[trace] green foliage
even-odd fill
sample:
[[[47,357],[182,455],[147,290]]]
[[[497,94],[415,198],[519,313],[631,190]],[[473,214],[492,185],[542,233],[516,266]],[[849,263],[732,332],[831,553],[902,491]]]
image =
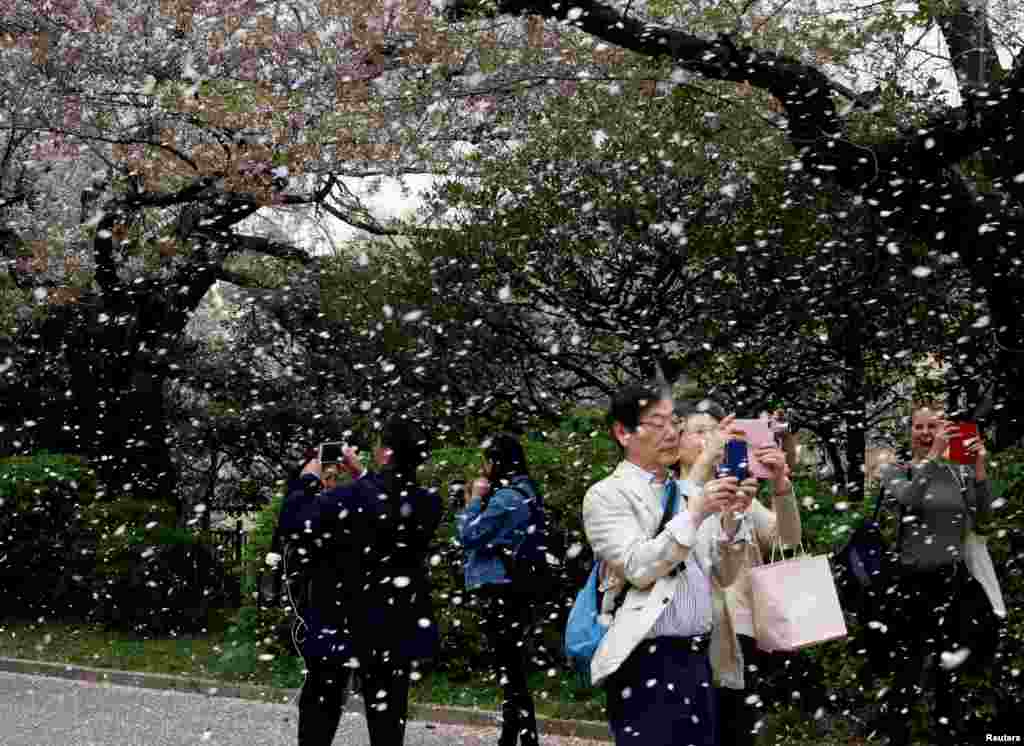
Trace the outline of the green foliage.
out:
[[[90,562],[78,553],[76,541],[81,506],[92,500],[95,494],[95,476],[79,457],[42,452],[33,456],[0,459],[0,536],[2,540],[0,567],[0,588],[12,613],[80,613],[88,603],[87,587],[79,580]]]
[[[282,627],[290,627],[290,620],[282,610],[246,606],[238,611],[227,630],[222,650],[211,665],[211,670],[216,674],[245,681],[270,681],[271,685],[285,688],[294,688],[302,685],[304,664],[288,640],[282,638],[280,631]]]
[[[28,494],[42,495],[46,488],[59,483],[64,483],[87,494],[95,489],[94,475],[88,469],[84,460],[77,456],[40,451],[30,456],[17,456],[0,459],[0,497],[5,498]]]
[[[285,495],[285,486],[284,482],[279,482],[273,494],[270,502],[256,514],[253,527],[243,548],[242,555],[247,571],[245,575],[246,581],[249,585],[242,586],[246,596],[255,591],[255,587],[251,584],[254,577],[258,576],[260,569],[265,566],[265,558],[271,547],[272,541],[278,518]]]
[[[200,626],[210,606],[220,601],[213,589],[225,571],[194,528],[178,525],[174,510],[164,502],[154,503],[122,495],[98,497],[94,471],[79,457],[41,452],[29,457],[8,458],[0,462],[0,531],[6,538],[4,545],[5,560],[0,566],[0,586],[11,601],[13,613],[76,616],[96,621],[164,631],[185,625]]]

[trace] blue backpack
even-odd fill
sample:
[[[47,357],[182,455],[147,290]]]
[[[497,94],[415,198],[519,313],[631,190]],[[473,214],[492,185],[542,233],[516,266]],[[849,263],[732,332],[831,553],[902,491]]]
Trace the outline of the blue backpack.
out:
[[[588,686],[591,682],[590,677],[591,661],[609,628],[599,620],[604,593],[599,590],[599,581],[601,562],[595,561],[587,580],[578,593],[567,620],[564,644],[564,652],[573,668]],[[672,490],[663,516],[655,536],[661,533],[675,512],[677,490]],[[629,587],[628,582],[616,598],[612,612],[613,618],[625,600]]]

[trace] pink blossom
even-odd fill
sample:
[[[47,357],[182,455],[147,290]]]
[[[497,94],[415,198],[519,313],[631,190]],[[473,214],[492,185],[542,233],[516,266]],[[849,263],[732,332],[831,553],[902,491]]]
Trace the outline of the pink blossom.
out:
[[[485,96],[476,96],[469,99],[467,103],[467,107],[471,112],[485,114],[494,108],[496,104],[496,98],[490,94]]]
[[[77,66],[81,61],[83,55],[80,47],[74,46],[68,46],[63,51],[63,57],[65,64],[71,67]]]
[[[64,103],[64,129],[77,129],[81,124],[81,116],[82,112],[80,100],[75,97],[67,97]]]

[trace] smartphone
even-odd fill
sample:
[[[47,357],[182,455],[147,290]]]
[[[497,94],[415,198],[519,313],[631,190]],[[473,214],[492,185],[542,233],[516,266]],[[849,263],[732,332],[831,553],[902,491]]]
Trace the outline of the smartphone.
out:
[[[973,422],[961,422],[957,424],[959,431],[949,442],[949,447],[948,456],[949,460],[962,465],[972,465],[975,461],[975,456],[966,450],[966,441],[977,438],[979,434],[977,423]]]
[[[760,479],[769,479],[773,474],[753,456],[753,451],[758,448],[769,446],[775,447],[777,443],[775,433],[772,426],[772,420],[765,418],[763,419],[736,419],[733,426],[743,433],[743,437],[751,452],[750,457],[749,469],[750,475]]]
[[[723,462],[715,472],[718,477],[732,476],[741,481],[747,478],[749,471],[749,462],[747,442],[740,440],[730,440],[725,445]]]
[[[322,465],[333,464],[341,464],[344,459],[343,450],[346,444],[343,442],[326,442],[320,444],[318,453],[320,461]]]

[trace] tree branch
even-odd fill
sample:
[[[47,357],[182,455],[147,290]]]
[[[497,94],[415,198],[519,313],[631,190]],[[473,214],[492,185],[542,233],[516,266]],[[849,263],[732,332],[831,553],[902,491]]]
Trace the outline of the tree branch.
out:
[[[406,231],[386,228],[373,218],[366,219],[362,219],[343,212],[334,207],[326,202],[322,202],[319,206],[333,217],[355,228],[359,229],[376,236],[398,236],[405,235]]]
[[[291,244],[276,242],[264,237],[234,234],[208,234],[200,229],[197,234],[216,242],[227,244],[229,252],[239,252],[246,251],[263,254],[285,260],[297,261],[305,265],[312,265],[318,261],[307,252]]]

